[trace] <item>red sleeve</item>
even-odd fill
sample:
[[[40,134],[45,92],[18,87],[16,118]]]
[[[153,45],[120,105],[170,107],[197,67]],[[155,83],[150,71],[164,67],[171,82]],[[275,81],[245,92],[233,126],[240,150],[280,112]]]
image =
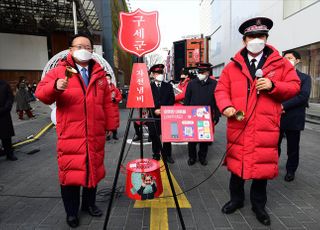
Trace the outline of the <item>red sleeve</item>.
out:
[[[122,99],[122,96],[120,90],[116,87],[114,88],[115,92],[115,99],[118,104]]]
[[[53,69],[48,72],[42,80],[41,80],[37,86],[35,94],[37,98],[41,101],[46,104],[51,104],[55,102],[56,101],[56,97],[62,93],[64,91],[59,91],[55,89],[55,85],[57,80],[58,80],[60,75],[62,76],[59,78],[64,78],[64,75],[62,74],[59,75],[59,71],[61,70],[61,66]]]
[[[190,83],[188,81],[183,87],[181,90],[182,90],[182,92],[176,95],[175,96],[175,100],[176,102],[183,101],[185,97],[187,85]]]
[[[273,80],[271,79],[274,85],[274,89],[268,93],[276,100],[282,102],[287,100],[293,97],[299,93],[300,89],[300,80],[296,72],[296,71],[290,63],[285,61],[284,64],[284,69],[281,77],[280,80]]]
[[[231,90],[230,83],[230,77],[228,69],[229,69],[228,66],[225,68],[224,68],[218,82],[217,86],[215,90],[215,97],[217,105],[221,113],[228,107],[232,107],[233,105],[230,96],[231,95],[230,88]]]

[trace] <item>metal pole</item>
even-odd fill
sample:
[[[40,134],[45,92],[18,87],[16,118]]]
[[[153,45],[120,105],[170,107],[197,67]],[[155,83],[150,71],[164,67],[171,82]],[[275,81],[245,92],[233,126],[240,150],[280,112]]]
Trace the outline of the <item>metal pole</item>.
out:
[[[73,1],[73,8],[72,6],[73,14],[74,28],[74,34],[78,34],[77,20],[76,5],[75,1]]]
[[[105,230],[107,229],[107,227],[109,220],[111,212],[113,200],[114,199],[115,191],[118,179],[121,166],[121,164],[124,154],[126,143],[128,136],[129,131],[132,117],[134,109],[131,108],[130,111],[124,136],[121,149],[120,151],[120,155],[118,160],[118,164],[116,170],[115,177],[113,182],[113,186],[111,191],[110,198],[106,215],[103,228]]]

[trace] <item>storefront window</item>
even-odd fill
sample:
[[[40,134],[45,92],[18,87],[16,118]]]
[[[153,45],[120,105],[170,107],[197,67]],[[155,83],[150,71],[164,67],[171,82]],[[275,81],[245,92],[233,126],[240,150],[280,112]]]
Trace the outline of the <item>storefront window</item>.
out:
[[[310,102],[319,103],[320,103],[320,42],[314,44],[295,49],[296,51],[300,53],[301,57],[301,62],[297,67],[298,70],[311,76],[312,82],[310,98]]]
[[[319,1],[320,0],[283,0],[283,8],[284,18],[286,18],[305,8]]]

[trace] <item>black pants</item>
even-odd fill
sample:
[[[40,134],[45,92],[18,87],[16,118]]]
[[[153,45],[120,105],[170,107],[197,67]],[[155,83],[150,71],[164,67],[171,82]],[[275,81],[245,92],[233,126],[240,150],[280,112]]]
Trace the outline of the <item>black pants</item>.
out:
[[[286,168],[287,172],[291,173],[295,173],[298,167],[299,161],[300,137],[301,131],[299,130],[281,130],[280,132],[278,149],[279,151],[279,157],[281,153],[281,143],[285,133],[285,135],[287,140],[287,153],[288,157],[286,165]]]
[[[80,203],[80,186],[65,186],[61,185],[61,194],[67,216],[77,216],[78,214]],[[82,190],[82,207],[85,208],[95,205],[97,187],[93,188],[89,188],[83,187]]]
[[[260,208],[264,208],[267,201],[266,189],[267,185],[267,180],[263,180],[253,179],[252,182],[250,192],[250,198],[252,206],[253,207]],[[243,202],[245,198],[244,190],[244,186],[245,180],[232,173],[230,178],[230,182],[229,186],[230,192],[231,201],[236,203],[240,202]]]
[[[189,142],[188,144],[188,148],[189,158],[196,159],[197,159],[197,150],[196,148],[199,143],[199,149],[198,156],[199,160],[205,160],[207,155],[208,149],[208,142]]]
[[[161,149],[161,142],[160,138],[161,132],[161,125],[160,121],[155,121],[157,122],[150,122],[148,123],[149,135],[152,142],[152,150],[154,155],[160,154],[161,151],[163,157],[170,156],[171,156],[172,152],[172,149],[171,142],[164,142]]]
[[[142,132],[140,130],[140,125],[135,122],[134,123],[135,135],[139,137],[140,140],[142,137]]]
[[[12,138],[10,137],[8,138],[1,138],[2,144],[4,151],[5,154],[8,155],[12,154],[13,151],[12,146]]]

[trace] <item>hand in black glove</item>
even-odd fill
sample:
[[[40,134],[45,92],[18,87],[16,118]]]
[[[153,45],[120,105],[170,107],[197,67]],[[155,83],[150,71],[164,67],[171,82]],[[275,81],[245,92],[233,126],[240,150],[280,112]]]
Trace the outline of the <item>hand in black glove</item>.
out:
[[[112,98],[112,102],[115,103],[116,101],[116,99],[114,98]]]

